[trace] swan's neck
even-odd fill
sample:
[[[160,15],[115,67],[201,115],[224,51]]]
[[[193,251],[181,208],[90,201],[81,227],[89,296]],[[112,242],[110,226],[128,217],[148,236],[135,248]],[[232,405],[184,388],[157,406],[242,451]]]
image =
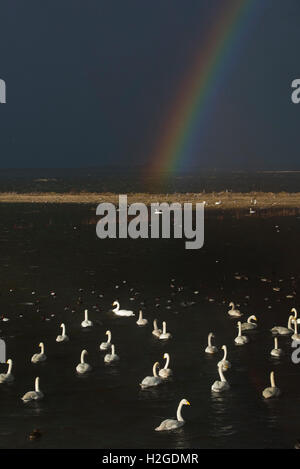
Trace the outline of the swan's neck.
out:
[[[177,411],[177,420],[181,422],[185,421],[184,420],[182,417],[181,412],[183,404],[182,400],[179,404]]]
[[[88,321],[88,311],[86,308],[85,313],[85,321]]]
[[[115,307],[113,311],[116,312],[118,312],[120,308],[120,305],[118,301],[115,301],[116,306]]]
[[[166,358],[166,362],[164,368],[164,369],[168,369],[169,364],[170,360],[170,357],[168,353],[165,354]]]
[[[40,346],[41,350],[41,354],[44,354],[44,345],[42,342]]]
[[[209,333],[208,338],[208,346],[211,347],[211,343],[212,333]]]
[[[155,331],[158,330],[157,324],[157,320],[155,319],[153,322],[153,327]]]
[[[241,323],[240,321],[238,324],[238,336],[241,337],[242,336]]]
[[[222,348],[224,349],[224,353],[223,360],[226,360],[227,356],[227,347],[225,346]]]
[[[297,310],[294,308],[290,311],[294,313],[294,316],[297,320]]]
[[[218,368],[220,378],[222,382],[226,382],[226,380],[223,373],[222,368],[220,365]]]
[[[275,384],[274,372],[271,372],[270,377],[271,388],[272,387],[276,387]]]
[[[230,307],[231,305],[231,310],[234,310],[235,308],[235,306],[233,302],[231,302]]]
[[[298,332],[297,319],[295,319],[294,321],[295,329],[294,327],[295,334],[298,334]]]
[[[139,320],[142,320],[143,318],[142,314],[142,310],[140,310],[139,313]]]
[[[66,328],[65,329],[65,324],[62,324],[61,328],[62,326],[62,335],[65,336]]]
[[[288,323],[288,329],[291,329],[291,327],[293,316],[289,316]]]
[[[162,333],[165,334],[166,334],[166,322],[163,322],[163,329]]]
[[[107,343],[110,343],[111,341],[111,332],[109,331],[107,331],[107,334],[108,338]]]
[[[9,365],[8,368],[7,374],[10,374],[12,369],[12,361],[10,360],[8,364]]]
[[[114,356],[115,354],[115,346],[113,345],[111,345],[111,355]]]
[[[278,348],[278,339],[276,336],[274,339],[274,346],[277,351]]]
[[[39,392],[40,391],[39,384],[39,379],[38,376],[35,380],[35,392]]]
[[[153,366],[153,375],[154,377],[158,377],[157,372],[157,368],[158,364],[156,362]]]
[[[84,351],[81,352],[81,361],[82,365],[84,362],[85,364],[84,357],[86,353],[85,349]]]

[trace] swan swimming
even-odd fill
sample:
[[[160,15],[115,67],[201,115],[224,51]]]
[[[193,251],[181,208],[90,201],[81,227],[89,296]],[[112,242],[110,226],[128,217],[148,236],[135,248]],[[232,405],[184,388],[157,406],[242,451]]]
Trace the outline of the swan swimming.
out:
[[[158,328],[157,323],[157,319],[154,319],[153,324],[153,329],[152,334],[156,336],[157,337],[161,336],[162,330]]]
[[[41,352],[37,354],[34,354],[31,358],[31,362],[36,363],[45,361],[47,357],[46,356],[44,352],[44,343],[40,341],[39,346],[41,348]]]
[[[25,404],[26,403],[29,402],[33,400],[41,400],[44,396],[43,392],[40,390],[39,385],[39,377],[36,377],[35,380],[35,391],[30,391],[24,394],[22,398],[21,398]]]
[[[13,381],[14,379],[14,377],[11,372],[13,363],[14,362],[10,359],[8,359],[6,363],[8,364],[8,368],[7,373],[1,373],[0,376],[0,383],[8,383]]]
[[[227,369],[231,368],[231,364],[227,359],[227,347],[226,345],[222,345],[222,347],[221,347],[224,351],[223,359],[218,362],[218,366],[222,366],[222,372],[227,371]]]
[[[144,326],[148,324],[148,320],[143,318],[142,310],[140,310],[139,313],[139,317],[137,321],[136,322],[137,325],[140,326]]]
[[[255,315],[252,315],[248,317],[247,322],[242,323],[241,328],[242,326],[242,331],[248,330],[252,330],[257,328],[257,324],[251,321],[252,320],[258,321]]]
[[[271,331],[273,334],[284,335],[289,335],[293,333],[294,332],[291,325],[294,318],[294,316],[292,315],[290,315],[288,320],[288,324],[287,327],[281,326],[274,326],[271,330]]]
[[[216,346],[212,346],[211,341],[212,338],[215,338],[214,334],[211,331],[208,335],[208,344],[206,348],[205,347],[205,352],[209,354],[213,354],[218,352],[218,348]]]
[[[278,348],[278,338],[276,335],[274,338],[274,348],[271,350],[270,355],[274,357],[279,357],[283,355],[284,355],[284,353],[282,349]]]
[[[222,369],[223,365],[219,363],[218,366],[218,371],[220,379],[221,380],[217,380],[212,384],[211,389],[214,392],[222,392],[227,390],[231,387],[224,376]]]
[[[159,372],[159,376],[164,379],[165,379],[172,375],[172,371],[169,367],[170,357],[168,353],[164,353],[163,358],[166,359],[166,364],[165,362],[164,368],[160,369]]]
[[[155,431],[167,431],[175,429],[177,429],[183,426],[185,422],[183,418],[182,417],[181,412],[183,405],[189,405],[190,407],[190,402],[185,399],[182,399],[179,404],[177,410],[177,419],[167,419],[161,422],[159,426],[155,428]]]
[[[84,361],[84,356],[88,354],[87,350],[82,350],[81,355],[80,362],[76,367],[76,369],[77,373],[82,374],[83,374],[91,370],[92,368],[89,364]]]
[[[270,381],[271,387],[268,387],[263,390],[262,394],[265,399],[276,397],[277,397],[281,394],[280,390],[275,384],[274,372],[273,370],[270,374]]]
[[[231,308],[232,309],[228,310],[228,314],[233,317],[241,317],[242,315],[242,313],[237,309],[235,309],[235,304],[232,302],[230,302],[229,305]]]
[[[166,328],[166,323],[167,322],[163,321],[162,325],[163,327],[161,335],[160,333],[159,339],[166,340],[172,337],[173,336],[169,333],[167,333]]]
[[[102,342],[100,345],[100,350],[106,350],[110,349],[111,345],[111,332],[112,331],[108,330],[107,329],[106,334],[108,337],[108,338],[107,342]]]
[[[118,301],[117,300],[113,302],[113,306],[115,306],[115,308],[111,310],[118,316],[123,316],[125,317],[134,316],[136,315],[132,312],[134,311],[126,310],[120,310],[120,305]]]
[[[119,361],[120,358],[119,357],[115,352],[115,347],[113,343],[111,346],[111,353],[104,356],[104,362],[109,363],[117,361]]]
[[[155,362],[153,366],[153,376],[146,376],[140,384],[141,388],[143,389],[151,387],[156,386],[162,383],[162,378],[158,376],[157,371],[157,367],[159,366],[159,362]]]
[[[92,320],[91,322],[88,318],[88,311],[89,310],[85,309],[84,314],[85,314],[85,318],[84,321],[81,322],[81,327],[85,328],[90,327],[94,326],[93,325]]]
[[[66,332],[65,324],[63,322],[60,326],[62,329],[62,334],[57,336],[56,338],[56,342],[65,342],[69,341],[69,337],[67,336],[65,332]]]
[[[237,345],[241,345],[245,344],[249,342],[249,340],[247,336],[242,335],[241,323],[242,322],[238,321],[238,331],[239,329],[238,335],[234,340]]]

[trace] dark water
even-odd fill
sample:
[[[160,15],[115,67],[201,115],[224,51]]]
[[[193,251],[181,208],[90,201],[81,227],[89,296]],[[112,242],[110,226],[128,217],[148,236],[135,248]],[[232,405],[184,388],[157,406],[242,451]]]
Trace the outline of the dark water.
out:
[[[290,448],[300,435],[300,366],[291,362],[290,338],[280,338],[279,342],[287,355],[278,361],[268,356],[274,342],[268,329],[274,325],[285,325],[291,307],[296,306],[299,283],[299,258],[300,220],[295,217],[259,219],[245,218],[238,220],[229,215],[221,219],[211,216],[206,218],[204,248],[197,251],[185,251],[183,240],[98,240],[95,234],[94,207],[25,205],[1,205],[0,310],[10,321],[0,322],[1,336],[7,342],[7,356],[13,359],[15,380],[12,385],[0,385],[1,418],[0,425],[0,448]],[[231,389],[221,396],[212,396],[210,388],[217,376],[216,365],[223,353],[209,358],[204,352],[209,331],[215,331],[217,345],[227,344],[232,368],[227,374]],[[137,328],[134,318],[117,318],[110,312],[111,302],[119,298],[122,307],[138,311],[141,305],[145,315],[151,322],[157,316],[160,325],[164,318],[174,338],[163,343],[151,335],[152,326]],[[230,299],[236,301],[246,314],[255,313],[259,320],[258,331],[251,334],[251,342],[243,347],[234,346],[235,322],[226,313]],[[146,375],[150,375],[154,361],[163,363],[162,354],[170,352],[173,380],[153,390],[141,391],[138,384]],[[180,399],[186,397],[192,405],[183,409],[186,425],[173,433],[158,433],[153,430],[163,419],[174,417]],[[112,330],[113,340],[121,360],[117,366],[105,366],[99,347],[108,328]],[[275,370],[276,381],[283,393],[280,399],[264,403],[260,393],[268,385],[270,370]],[[24,405],[20,398],[25,392],[32,389],[35,376],[40,376],[40,384],[45,396],[42,402]],[[94,369],[88,376],[78,377],[75,371],[83,347],[89,351],[88,361]],[[31,355],[37,352],[40,340],[45,342],[47,362],[35,365],[30,362]],[[70,343],[60,344],[55,342],[61,321],[66,323]],[[86,307],[95,326],[90,331],[82,330],[80,325]],[[41,440],[29,442],[28,435],[36,427],[42,431]],[[235,279],[236,273],[248,277],[240,280]],[[6,365],[0,364],[1,373],[6,370]],[[270,281],[262,282],[260,277],[265,277]],[[285,298],[292,292],[294,299]],[[281,287],[278,293],[271,288]]]
[[[247,192],[254,191],[277,192],[283,191],[290,192],[298,192],[300,187],[300,172],[283,172],[279,171],[265,172],[230,171],[210,170],[196,170],[179,175],[174,173],[152,174],[144,168],[111,168],[107,167],[103,168],[60,169],[0,169],[0,191],[32,192],[36,191],[43,192],[51,191],[56,192],[84,191],[91,192],[109,192],[124,193],[137,192],[170,193],[177,192],[181,193],[192,192],[206,192],[230,190],[236,192]]]

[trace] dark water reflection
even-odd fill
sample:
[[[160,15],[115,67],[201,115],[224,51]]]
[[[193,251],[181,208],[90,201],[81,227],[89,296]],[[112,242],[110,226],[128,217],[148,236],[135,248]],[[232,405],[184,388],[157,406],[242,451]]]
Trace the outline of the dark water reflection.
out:
[[[94,225],[86,225],[85,221],[92,213],[89,207],[55,206],[2,205],[1,210],[1,228],[0,276],[1,280],[0,313],[9,318],[8,322],[0,321],[1,336],[6,340],[8,356],[14,360],[15,382],[8,386],[0,385],[1,414],[0,431],[2,448],[27,447],[46,448],[127,448],[131,447],[154,448],[290,448],[299,436],[300,381],[299,366],[291,362],[290,338],[281,337],[278,342],[287,354],[278,360],[268,356],[274,342],[268,330],[275,324],[285,325],[291,307],[296,306],[299,282],[298,266],[300,224],[296,218],[244,219],[206,219],[205,244],[200,251],[185,251],[182,240],[100,240],[96,238]],[[204,356],[209,331],[214,331],[217,345],[227,344],[231,370],[226,374],[231,387],[227,393],[221,396],[211,393],[210,387],[218,377],[216,365],[223,352],[216,357]],[[242,310],[259,318],[259,330],[250,334],[251,342],[243,347],[235,347],[236,321],[226,316],[229,300],[236,300]],[[151,374],[154,360],[164,364],[163,352],[170,352],[174,377],[156,389],[142,391],[138,385],[144,377]],[[175,417],[178,403],[183,396],[193,404],[183,409],[186,425],[173,433],[158,433],[153,430],[163,419]],[[137,311],[141,306],[151,325],[144,328],[137,328],[134,318],[115,318],[109,309],[114,299],[120,299],[121,306]],[[106,366],[99,348],[107,329],[111,330],[120,362],[113,366]],[[35,376],[39,376],[45,400],[25,406],[20,398],[26,391],[33,389]],[[282,398],[267,402],[262,401],[261,392],[269,383],[269,373],[273,368]],[[151,335],[153,318],[165,319],[173,338],[167,342],[158,340]],[[88,350],[87,361],[93,368],[89,375],[80,377],[75,372],[83,347]],[[29,357],[36,351],[41,340],[45,342],[46,363],[32,364]],[[55,342],[61,322],[65,322],[70,342],[59,344]],[[95,326],[90,330],[82,330],[80,325],[86,307]],[[39,441],[29,442],[28,435],[35,428],[41,429],[43,436]],[[0,372],[6,371],[7,366],[0,363]],[[248,277],[237,280],[237,274]],[[280,233],[275,229],[275,225],[280,225]],[[280,286],[279,292],[272,289]]]

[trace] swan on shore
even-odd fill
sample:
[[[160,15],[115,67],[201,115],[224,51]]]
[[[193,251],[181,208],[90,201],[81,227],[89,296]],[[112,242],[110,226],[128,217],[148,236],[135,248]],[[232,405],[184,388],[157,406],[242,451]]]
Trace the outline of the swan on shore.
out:
[[[223,359],[218,362],[218,366],[222,366],[222,370],[223,372],[229,370],[227,369],[231,368],[231,364],[227,359],[227,347],[226,345],[222,345],[221,349],[222,348],[224,352]]]
[[[8,359],[6,363],[8,364],[8,369],[6,373],[1,373],[0,376],[0,383],[8,383],[13,381],[14,379],[14,377],[11,372],[12,370],[13,361],[10,359]]]
[[[242,323],[241,327],[242,329],[242,331],[248,330],[252,330],[257,328],[257,324],[251,321],[253,320],[257,321],[257,319],[255,315],[252,315],[248,317],[247,322]]]
[[[212,354],[219,352],[217,347],[212,345],[211,343],[211,339],[216,337],[214,335],[211,331],[208,335],[208,344],[206,348],[205,349],[205,353]]]
[[[274,348],[271,350],[270,355],[274,357],[279,357],[283,355],[284,355],[284,353],[282,349],[278,348],[278,338],[276,335],[274,338]]]
[[[140,385],[142,389],[146,389],[147,388],[156,386],[162,383],[162,378],[158,376],[157,371],[157,367],[159,366],[159,362],[155,362],[153,366],[153,376],[148,376],[144,378]]]
[[[111,332],[112,331],[108,330],[107,329],[106,334],[108,337],[107,341],[106,342],[102,342],[100,345],[100,350],[107,350],[111,348],[111,336],[112,338]]]
[[[164,353],[163,357],[166,361],[164,367],[165,368],[160,369],[159,372],[159,376],[164,379],[165,379],[172,375],[172,371],[169,367],[170,357],[168,353]]]
[[[265,399],[276,397],[278,397],[281,393],[280,389],[275,385],[274,371],[273,370],[270,374],[270,381],[271,387],[268,387],[263,390],[262,394]]]
[[[117,300],[113,302],[113,306],[115,306],[115,308],[111,310],[118,316],[128,317],[130,316],[134,316],[136,315],[132,312],[134,311],[126,310],[122,310],[120,309],[120,305],[118,301]]]
[[[162,332],[159,337],[159,339],[166,340],[172,337],[172,335],[166,331],[166,323],[164,320],[162,324],[163,327]]]
[[[162,330],[158,328],[157,323],[157,319],[154,319],[153,324],[153,329],[152,334],[159,338],[160,334],[161,336]]]
[[[120,359],[119,357],[115,352],[115,348],[114,344],[111,344],[111,353],[104,356],[104,362],[106,363],[110,363],[121,360]]]
[[[137,325],[140,326],[144,326],[148,324],[148,320],[143,318],[142,310],[140,310],[139,313],[139,317],[137,321],[136,322]]]
[[[231,387],[224,376],[222,369],[223,367],[221,363],[219,363],[218,366],[218,371],[220,379],[221,380],[217,380],[212,384],[211,389],[214,392],[222,392],[227,390]]]
[[[88,311],[89,310],[85,309],[84,314],[85,314],[85,318],[84,321],[81,322],[81,327],[85,328],[88,327],[92,327],[93,325],[92,320],[91,322],[88,318]]]
[[[66,334],[66,330],[65,325],[63,322],[60,326],[62,329],[62,334],[57,336],[56,338],[56,342],[65,342],[69,341],[69,337]]]
[[[32,363],[36,363],[45,361],[47,357],[46,356],[44,352],[44,343],[40,341],[39,346],[41,348],[41,352],[37,354],[35,354],[31,357],[31,361]]]
[[[83,349],[81,353],[80,363],[76,366],[76,369],[77,373],[82,374],[83,374],[91,370],[92,369],[90,365],[84,361],[84,356],[88,354],[87,350]]]
[[[242,335],[242,332],[241,323],[242,322],[238,321],[238,335],[234,340],[237,345],[243,345],[249,342],[249,340],[247,336]]]
[[[289,335],[293,333],[294,332],[291,325],[294,318],[294,316],[292,315],[290,315],[288,321],[287,327],[281,326],[274,326],[271,330],[271,331],[273,334],[282,335]]]
[[[155,431],[168,431],[182,427],[185,423],[181,413],[183,405],[189,405],[190,407],[190,402],[185,399],[182,399],[179,404],[177,410],[177,419],[167,419],[161,422],[159,426],[155,428]]]
[[[43,392],[40,390],[39,385],[39,377],[36,377],[35,380],[35,391],[30,391],[24,394],[22,398],[21,398],[25,404],[26,403],[29,402],[33,400],[41,400],[44,396]]]
[[[235,305],[232,301],[231,303],[230,301],[229,306],[232,309],[228,310],[228,314],[233,317],[241,317],[242,315],[242,313],[237,309],[235,309]]]

